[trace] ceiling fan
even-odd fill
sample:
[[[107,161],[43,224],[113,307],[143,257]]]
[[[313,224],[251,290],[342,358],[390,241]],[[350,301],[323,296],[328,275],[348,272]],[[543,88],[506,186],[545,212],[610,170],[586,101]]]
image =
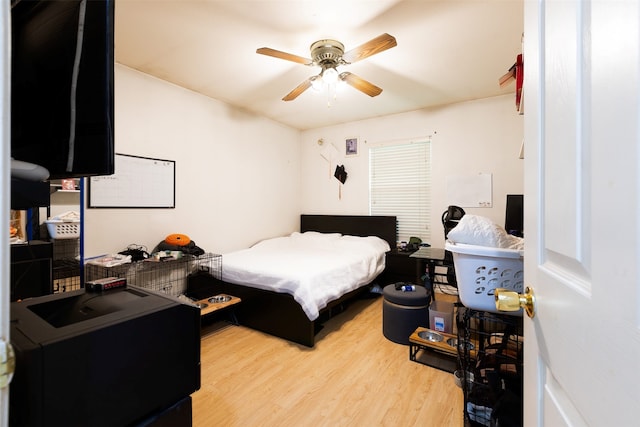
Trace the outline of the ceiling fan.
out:
[[[274,57],[310,66],[318,66],[322,69],[319,74],[308,78],[284,97],[283,101],[292,101],[309,88],[323,82],[333,83],[331,82],[343,81],[358,90],[372,97],[379,95],[382,89],[352,73],[346,71],[338,72],[337,67],[341,65],[347,65],[361,60],[396,46],[396,39],[390,35],[385,33],[345,53],[343,44],[336,40],[328,39],[318,40],[310,45],[311,59],[265,47],[257,49],[256,53]]]

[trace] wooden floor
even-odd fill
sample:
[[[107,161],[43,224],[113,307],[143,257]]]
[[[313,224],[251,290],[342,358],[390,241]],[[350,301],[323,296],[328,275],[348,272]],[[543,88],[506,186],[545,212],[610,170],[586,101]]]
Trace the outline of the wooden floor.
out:
[[[193,427],[230,426],[444,426],[463,426],[463,391],[455,385],[452,374],[410,361],[408,347],[388,340],[382,335],[382,297],[359,300],[342,313],[331,319],[319,333],[315,347],[311,349],[240,326],[220,321],[203,328],[201,359],[202,365],[202,388],[193,395]]]

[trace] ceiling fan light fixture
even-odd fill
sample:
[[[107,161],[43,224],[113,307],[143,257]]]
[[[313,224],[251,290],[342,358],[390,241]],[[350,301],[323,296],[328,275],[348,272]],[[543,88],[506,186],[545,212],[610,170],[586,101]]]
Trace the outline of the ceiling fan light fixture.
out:
[[[338,74],[337,70],[333,67],[331,67],[323,70],[322,75],[322,80],[327,84],[335,84],[338,80]]]
[[[324,87],[324,83],[321,75],[317,75],[310,78],[311,82],[311,85],[312,89],[318,92],[322,91]]]

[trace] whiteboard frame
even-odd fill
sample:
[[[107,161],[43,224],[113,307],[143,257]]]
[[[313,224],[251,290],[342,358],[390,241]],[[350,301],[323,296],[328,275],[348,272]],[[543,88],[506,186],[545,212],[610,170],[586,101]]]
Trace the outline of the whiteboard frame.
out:
[[[88,177],[87,181],[88,185],[88,196],[87,200],[88,208],[131,208],[160,209],[175,208],[175,196],[176,162],[173,160],[162,159],[117,153],[115,153],[116,158],[115,163],[117,168],[118,162],[117,157],[128,158],[133,158],[147,162],[149,166],[153,166],[158,162],[171,165],[172,173],[171,179],[172,183],[171,188],[163,188],[162,190],[167,192],[162,195],[161,200],[167,200],[171,199],[171,203],[161,203],[157,204],[149,203],[140,203],[142,201],[139,197],[132,200],[123,199],[115,203],[108,199],[102,191],[106,189],[112,191],[121,191],[124,184],[129,192],[132,187],[139,186],[144,184],[143,176],[135,176],[135,170],[130,170],[123,174],[121,171],[116,170],[114,174],[107,176],[115,178],[111,184],[104,176],[96,176]],[[130,179],[131,174],[136,179]]]

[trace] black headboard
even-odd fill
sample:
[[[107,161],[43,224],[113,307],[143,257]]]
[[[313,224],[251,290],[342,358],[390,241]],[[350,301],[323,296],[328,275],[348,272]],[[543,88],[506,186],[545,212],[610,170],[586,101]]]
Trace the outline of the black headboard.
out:
[[[397,245],[397,220],[395,216],[377,216],[355,215],[313,215],[301,214],[300,232],[310,231],[314,231],[326,233],[339,233],[358,236],[377,236],[388,242],[392,249]]]

